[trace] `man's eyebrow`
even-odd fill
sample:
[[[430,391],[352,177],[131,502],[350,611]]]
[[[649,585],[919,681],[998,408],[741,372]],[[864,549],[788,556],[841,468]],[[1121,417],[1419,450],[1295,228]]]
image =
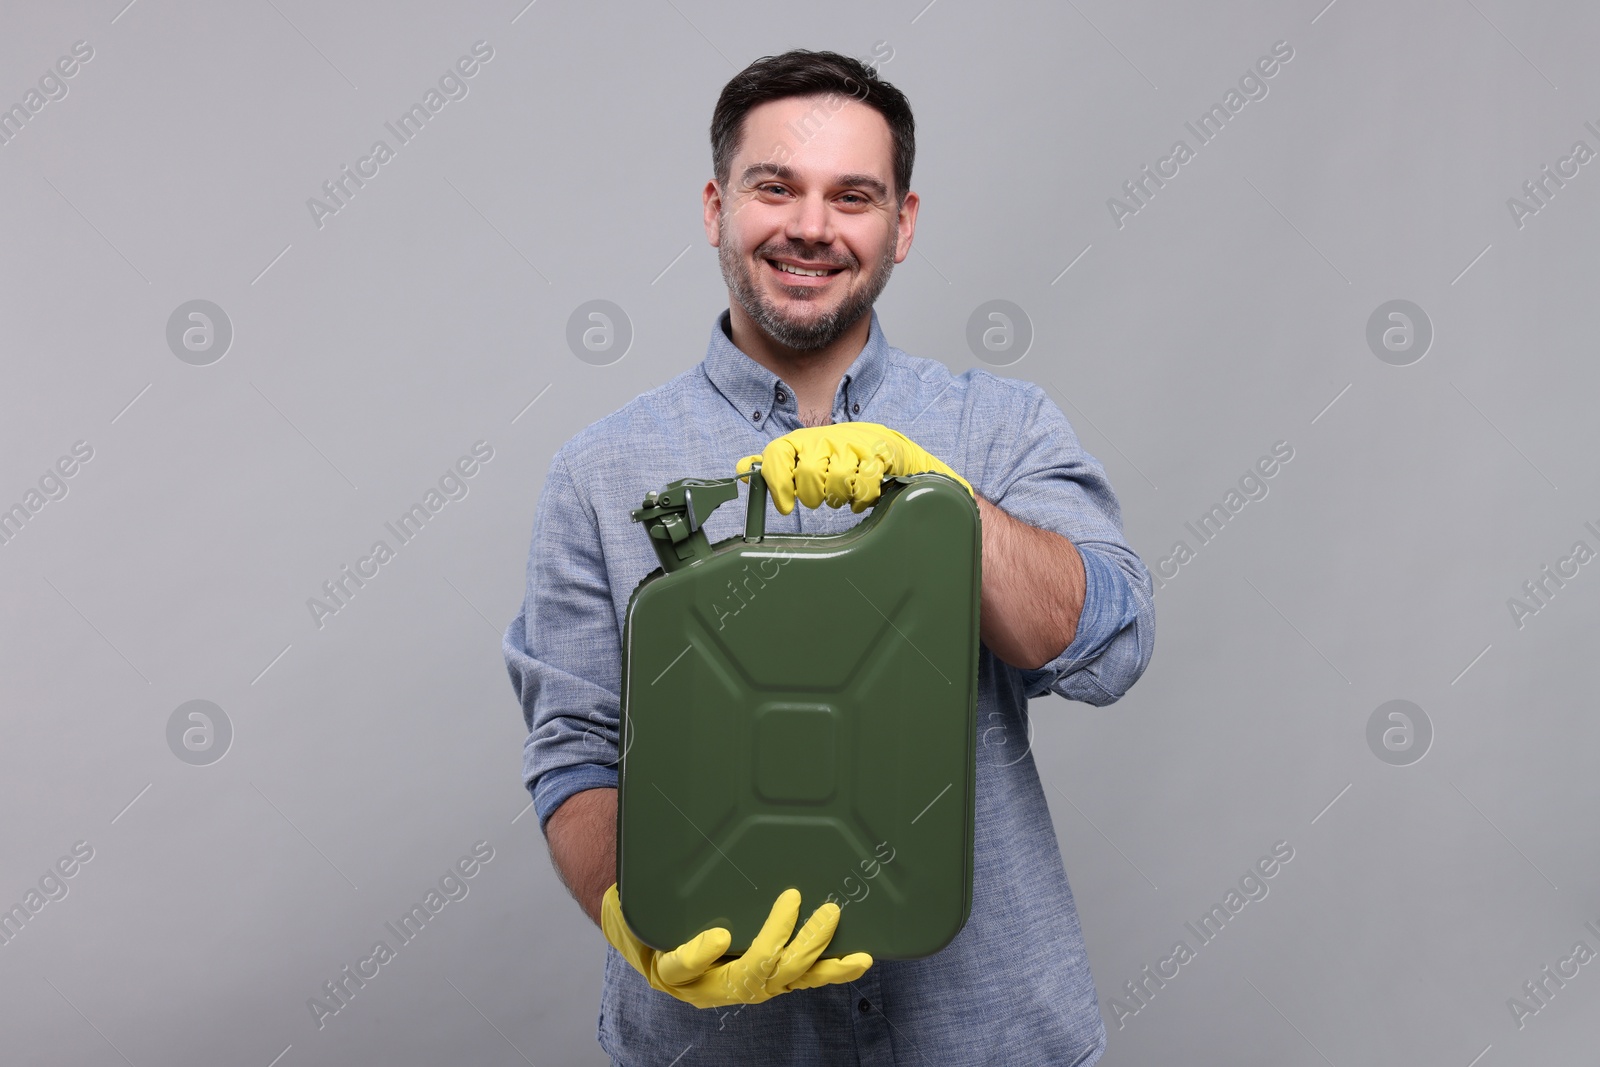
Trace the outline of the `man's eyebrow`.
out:
[[[741,183],[747,185],[760,177],[770,177],[792,182],[796,177],[795,172],[789,166],[768,161],[764,161],[750,165],[741,173]],[[843,174],[834,178],[834,184],[844,187],[854,187],[868,190],[881,200],[887,197],[888,189],[884,182],[869,174]]]
[[[868,174],[847,174],[838,176],[834,181],[841,186],[862,188],[872,192],[878,199],[886,199],[888,190],[886,185],[880,179]]]

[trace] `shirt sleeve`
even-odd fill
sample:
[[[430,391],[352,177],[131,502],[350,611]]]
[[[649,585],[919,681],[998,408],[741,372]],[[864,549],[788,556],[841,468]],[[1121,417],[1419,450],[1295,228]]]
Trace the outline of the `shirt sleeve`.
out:
[[[1060,654],[1039,669],[1020,671],[1028,698],[1053,693],[1098,706],[1109,705],[1124,695],[1145,670],[1153,652],[1155,629],[1152,581],[1146,567],[1124,538],[1119,504],[1100,462],[1082,448],[1066,417],[1039,385],[1021,382],[1022,387],[1020,421],[999,493],[992,501],[1016,519],[1066,537],[1076,546],[1084,564],[1086,584],[1084,602],[1074,638]]]
[[[574,793],[591,788],[617,785],[618,729],[620,714],[620,643],[596,516],[588,502],[578,492],[562,452],[551,463],[537,506],[528,562],[523,610],[510,624],[503,638],[503,655],[529,731],[523,749],[523,780],[531,795],[542,832],[551,814]]]

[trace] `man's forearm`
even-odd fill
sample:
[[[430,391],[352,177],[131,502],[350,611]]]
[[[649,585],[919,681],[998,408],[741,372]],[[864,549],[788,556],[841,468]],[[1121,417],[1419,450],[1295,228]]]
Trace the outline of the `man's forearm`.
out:
[[[978,497],[982,526],[982,582],[980,638],[1002,661],[1023,669],[1037,669],[1061,653],[1074,639],[1083,604],[1086,580],[1081,557],[1070,540],[1053,532],[1039,529],[1014,518],[982,497]]]
[[[599,926],[601,903],[605,892],[615,880],[616,865],[615,842],[617,811],[617,791],[613,788],[595,788],[573,794],[552,814],[546,824],[546,834],[553,863],[560,878],[588,916]]]

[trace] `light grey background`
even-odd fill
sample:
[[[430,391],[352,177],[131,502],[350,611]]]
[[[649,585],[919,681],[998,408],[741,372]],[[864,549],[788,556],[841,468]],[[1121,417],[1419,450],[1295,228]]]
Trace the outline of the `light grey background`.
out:
[[[967,316],[986,299],[1010,299],[1032,320],[1032,351],[1002,373],[1046,383],[1119,491],[1128,538],[1152,568],[1276,441],[1295,458],[1157,593],[1158,651],[1142,683],[1113,707],[1036,702],[1034,753],[1044,777],[1112,1039],[1104,1064],[1557,1064],[1592,1056],[1600,1011],[1600,962],[1587,965],[1519,1030],[1506,1001],[1600,926],[1595,707],[1600,565],[1586,565],[1519,629],[1506,602],[1600,523],[1595,404],[1600,163],[1587,165],[1519,228],[1506,202],[1600,123],[1593,5],[1474,0],[1189,4],[901,2],[770,7],[683,1],[342,4],[107,2],[9,6],[0,20],[0,105],[15,102],[79,39],[95,54],[0,152],[1,504],[8,508],[81,439],[94,455],[0,552],[4,745],[0,745],[0,906],[16,902],[79,840],[95,854],[0,952],[6,1062],[44,1064],[606,1063],[594,1039],[604,942],[557,882],[518,777],[524,728],[501,661],[500,633],[518,608],[535,500],[551,453],[574,432],[698,361],[725,292],[699,222],[710,110],[724,80],[753,58],[798,45],[891,56],[880,71],[909,94],[918,119],[919,234],[878,307],[891,344],[963,370]],[[1270,888],[1120,1029],[1111,1001],[1279,840],[1296,850]],[[479,840],[495,852],[468,887],[319,1031],[307,1004]],[[495,454],[431,523],[320,629],[305,605],[481,439]],[[480,39],[494,57],[338,214],[316,225],[306,204]],[[1279,40],[1295,57],[1121,229],[1106,205]],[[180,361],[166,345],[168,316],[194,298],[215,302],[233,324],[231,350],[207,367]],[[567,350],[567,316],[592,298],[622,306],[635,332],[626,357],[598,367]],[[1423,360],[1393,367],[1367,347],[1368,316],[1394,298],[1419,304],[1436,334]],[[1425,759],[1394,767],[1368,749],[1367,719],[1390,699],[1415,701],[1435,731]],[[191,699],[222,707],[234,731],[225,759],[196,767],[168,749],[168,719]]]

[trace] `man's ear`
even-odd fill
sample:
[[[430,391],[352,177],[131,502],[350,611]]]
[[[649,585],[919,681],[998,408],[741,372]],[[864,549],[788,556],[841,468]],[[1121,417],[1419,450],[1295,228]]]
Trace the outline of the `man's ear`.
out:
[[[722,194],[717,182],[713,179],[707,183],[703,190],[703,210],[705,231],[710,245],[719,248],[721,238],[719,217],[722,205]]]
[[[914,234],[916,220],[921,200],[915,192],[908,191],[904,202],[899,208],[897,220],[895,263],[903,262],[909,254]]]

